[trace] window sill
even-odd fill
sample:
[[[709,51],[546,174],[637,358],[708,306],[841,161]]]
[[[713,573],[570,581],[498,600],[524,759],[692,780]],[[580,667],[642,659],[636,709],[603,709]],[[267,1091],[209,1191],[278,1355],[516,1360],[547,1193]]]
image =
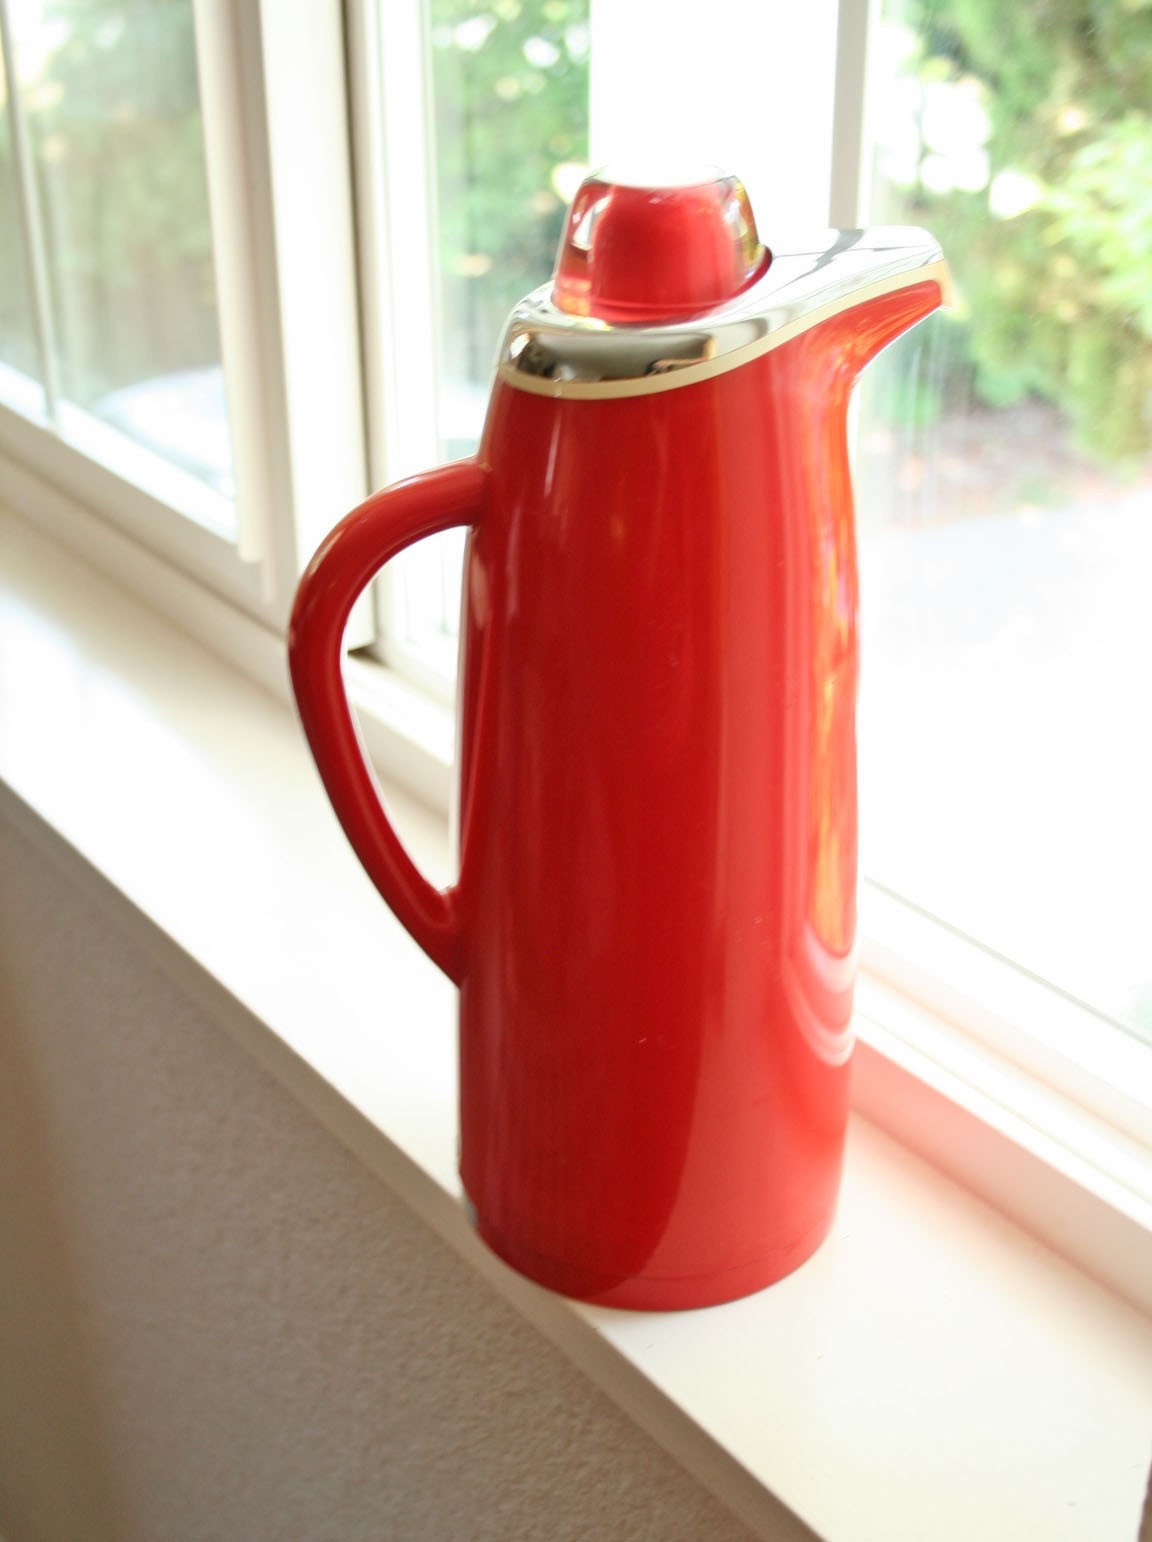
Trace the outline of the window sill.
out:
[[[832,1239],[796,1274],[761,1295],[712,1311],[654,1316],[579,1306],[538,1289],[506,1269],[479,1244],[467,1222],[455,1170],[455,1055],[452,990],[385,910],[344,844],[288,711],[11,515],[0,520],[0,808],[98,897],[282,1084],[634,1418],[761,1535],[855,1538],[1131,1539],[1137,1530],[1152,1438],[1152,1322],[867,1121],[854,1118],[842,1203]],[[434,874],[446,847],[440,822],[397,794],[392,800],[415,856]]]

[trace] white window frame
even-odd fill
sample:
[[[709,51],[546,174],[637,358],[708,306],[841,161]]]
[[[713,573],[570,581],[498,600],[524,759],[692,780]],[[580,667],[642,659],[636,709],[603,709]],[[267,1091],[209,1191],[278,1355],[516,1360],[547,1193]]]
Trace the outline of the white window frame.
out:
[[[55,435],[43,422],[0,404],[0,474],[8,501],[272,688],[284,693],[283,636],[296,575],[325,530],[373,486],[432,462],[435,383],[427,317],[432,314],[425,123],[379,134],[421,47],[418,0],[348,1],[280,0],[233,6],[224,0],[195,0],[211,206],[218,250],[219,303],[243,517],[242,551],[175,511],[179,504]],[[875,892],[866,894],[856,1093],[860,1110],[1146,1310],[1152,1310],[1152,1090],[1147,1051],[1054,992]],[[352,660],[351,685],[374,757],[384,773],[442,812],[451,804],[451,713],[444,703],[380,663]],[[833,135],[829,133],[827,183],[834,223],[856,225],[863,171],[868,0],[840,0]],[[402,246],[410,258],[403,270],[389,261]],[[368,67],[384,56],[385,74]]]
[[[342,15],[339,0],[277,0],[235,7],[226,0],[193,0],[222,351],[236,468],[238,545],[212,528],[209,494],[154,456],[61,404],[63,437],[39,414],[22,412],[0,399],[0,466],[14,495],[62,540],[80,545],[89,559],[99,558],[104,524],[140,548],[138,563],[166,593],[185,579],[269,629],[283,633],[297,575],[339,509],[357,503],[367,490]],[[119,572],[123,547],[112,538],[110,564]],[[35,215],[35,178],[28,175],[24,194]]]

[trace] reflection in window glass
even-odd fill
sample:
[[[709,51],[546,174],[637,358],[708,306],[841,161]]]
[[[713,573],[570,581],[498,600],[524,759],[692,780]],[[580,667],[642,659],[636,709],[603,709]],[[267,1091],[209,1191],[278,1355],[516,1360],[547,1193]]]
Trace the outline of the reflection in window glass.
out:
[[[0,365],[22,376],[38,380],[42,371],[35,326],[27,259],[26,237],[18,185],[16,159],[7,94],[7,62],[0,51]],[[4,383],[17,388],[22,382],[8,380]],[[1,394],[12,395],[11,389]]]
[[[9,0],[21,101],[35,158],[56,352],[55,367],[62,396],[230,496],[232,475],[214,284],[191,0],[153,0],[149,5],[125,5],[122,0]]]
[[[958,305],[894,346],[863,387],[857,486],[862,532],[864,671],[861,727],[864,864],[866,874],[1135,1030],[1152,1037],[1152,732],[1148,680],[1152,627],[1146,576],[1152,568],[1152,240],[1152,13],[1114,1],[1054,8],[1039,29],[1031,12],[989,0],[910,0],[881,22],[873,220],[924,224],[941,239],[958,287]]]

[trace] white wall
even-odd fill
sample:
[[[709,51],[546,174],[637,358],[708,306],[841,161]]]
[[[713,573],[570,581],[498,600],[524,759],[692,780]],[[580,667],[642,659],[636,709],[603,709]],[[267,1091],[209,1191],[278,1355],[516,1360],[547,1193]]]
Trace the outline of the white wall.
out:
[[[735,1542],[746,1530],[526,1324],[250,1060],[74,883],[0,817],[0,1531],[7,1542],[327,1542],[513,1538]]]

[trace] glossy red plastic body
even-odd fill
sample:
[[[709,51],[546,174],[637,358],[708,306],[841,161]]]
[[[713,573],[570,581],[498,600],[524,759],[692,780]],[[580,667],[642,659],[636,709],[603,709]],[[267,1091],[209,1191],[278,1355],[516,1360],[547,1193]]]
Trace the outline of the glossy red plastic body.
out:
[[[302,718],[334,805],[370,875],[416,938],[460,986],[461,1172],[482,1236],[516,1268],[561,1292],[614,1305],[671,1309],[719,1303],[767,1285],[802,1263],[824,1237],[834,1214],[847,1112],[855,967],[857,574],[846,438],[847,399],[857,372],[878,349],[940,303],[938,284],[922,281],[839,312],[745,365],[676,389],[612,400],[557,400],[498,382],[478,458],[379,493],[334,532],[303,580],[292,631],[292,667]],[[339,681],[339,633],[359,588],[402,545],[452,523],[471,526],[465,567],[460,735],[461,861],[458,885],[439,894],[414,870],[382,814],[360,755]]]

